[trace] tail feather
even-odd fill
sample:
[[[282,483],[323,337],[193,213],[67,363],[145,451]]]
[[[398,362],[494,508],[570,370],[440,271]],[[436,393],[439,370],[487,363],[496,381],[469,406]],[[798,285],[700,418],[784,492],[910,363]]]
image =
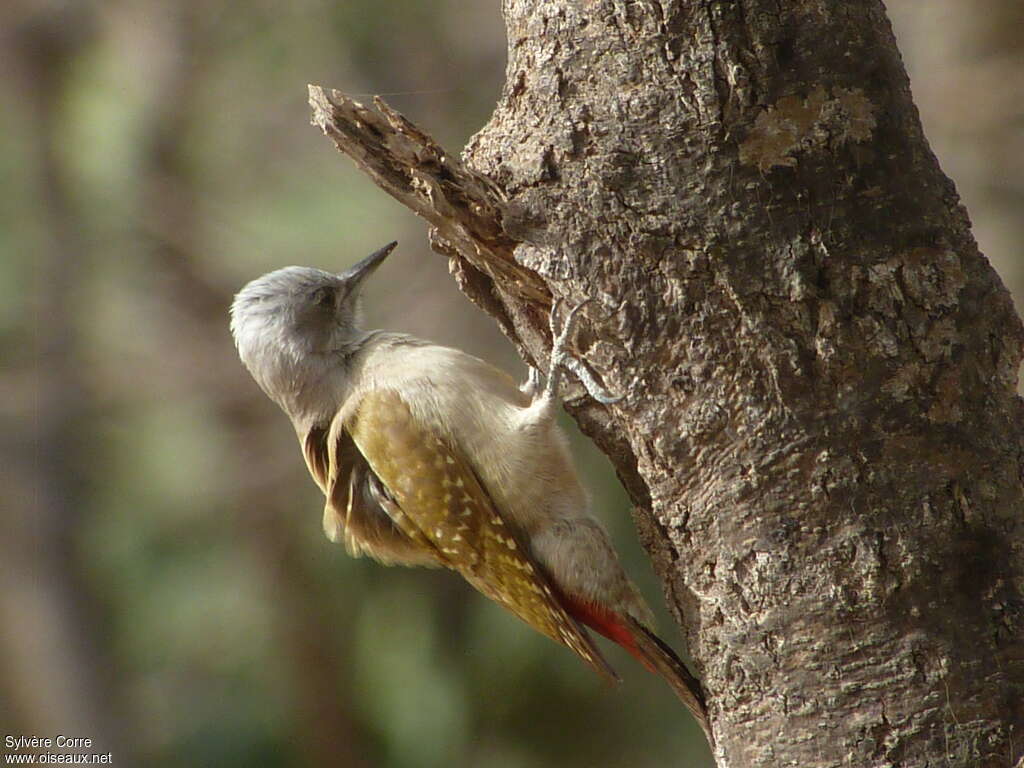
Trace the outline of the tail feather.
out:
[[[571,616],[624,648],[648,669],[663,678],[702,728],[710,745],[715,745],[708,718],[704,693],[699,682],[689,671],[672,649],[638,621],[627,615],[621,615],[592,604],[570,598],[565,601],[567,610]]]
[[[711,730],[706,707],[706,700],[700,682],[691,673],[671,648],[645,627],[627,615],[623,621],[631,631],[635,645],[641,654],[644,665],[661,676],[669,685],[682,703],[691,713],[703,730],[710,745],[714,746],[714,740]]]

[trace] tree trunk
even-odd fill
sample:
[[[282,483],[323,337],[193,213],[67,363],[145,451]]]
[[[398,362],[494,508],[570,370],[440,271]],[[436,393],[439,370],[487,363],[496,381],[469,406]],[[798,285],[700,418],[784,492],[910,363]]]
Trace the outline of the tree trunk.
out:
[[[1008,766],[1024,751],[1024,488],[1024,411],[1015,390],[1024,334],[1006,291],[971,239],[967,216],[925,142],[883,6],[875,0],[701,2],[504,0],[509,46],[508,80],[493,118],[470,143],[462,165],[379,101],[378,112],[312,88],[315,121],[379,183],[434,224],[435,245],[449,255],[464,292],[491,312],[529,360],[546,356],[548,297],[594,298],[578,338],[579,355],[621,402],[609,407],[570,398],[570,411],[613,460],[636,505],[636,517],[708,693],[720,766]]]

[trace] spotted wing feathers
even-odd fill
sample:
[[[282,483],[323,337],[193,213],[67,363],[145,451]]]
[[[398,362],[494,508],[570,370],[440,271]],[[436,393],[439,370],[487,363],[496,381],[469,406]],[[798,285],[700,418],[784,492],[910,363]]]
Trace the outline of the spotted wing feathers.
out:
[[[503,518],[469,464],[447,440],[420,425],[399,393],[389,390],[375,390],[365,394],[343,427],[381,486],[379,492],[390,502],[381,505],[406,535],[424,540],[437,554],[441,563],[459,572],[475,588],[551,638],[566,645],[604,676],[617,679],[586,633],[564,610],[544,573],[540,570],[518,534]]]
[[[331,541],[345,544],[347,552],[356,557],[367,555],[385,564],[439,566],[442,561],[436,549],[400,512],[340,422],[337,418],[330,428],[313,428],[308,432],[303,444],[308,467],[326,497],[323,518],[324,533]]]

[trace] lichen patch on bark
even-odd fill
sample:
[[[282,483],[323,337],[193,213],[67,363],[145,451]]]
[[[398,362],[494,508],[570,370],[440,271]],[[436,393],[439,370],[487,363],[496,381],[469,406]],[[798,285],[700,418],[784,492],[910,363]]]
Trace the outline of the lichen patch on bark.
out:
[[[756,118],[747,138],[740,144],[739,155],[741,163],[758,167],[763,173],[776,166],[791,167],[797,164],[796,151],[811,151],[824,148],[834,150],[849,142],[864,142],[870,138],[876,125],[873,105],[860,89],[835,88],[832,98],[824,86],[818,85],[805,98],[798,95],[788,95],[778,100],[775,105],[764,108]]]

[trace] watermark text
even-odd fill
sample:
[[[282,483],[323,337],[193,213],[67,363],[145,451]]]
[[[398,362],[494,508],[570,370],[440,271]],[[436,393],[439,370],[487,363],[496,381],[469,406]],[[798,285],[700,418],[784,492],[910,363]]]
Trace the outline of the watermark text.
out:
[[[113,765],[112,752],[101,752],[93,751],[96,746],[92,738],[59,734],[54,737],[44,737],[36,735],[13,735],[9,734],[4,736],[4,746],[3,765]]]

